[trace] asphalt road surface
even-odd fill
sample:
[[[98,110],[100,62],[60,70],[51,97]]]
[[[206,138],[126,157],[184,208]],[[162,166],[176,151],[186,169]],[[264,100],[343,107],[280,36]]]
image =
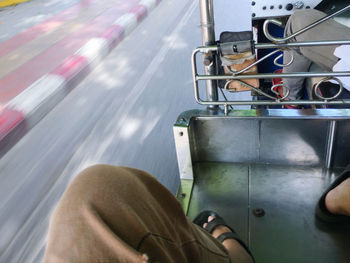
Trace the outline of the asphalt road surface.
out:
[[[4,41],[29,28],[45,20],[62,11],[67,9],[75,4],[81,2],[81,0],[34,0],[27,2],[21,3],[20,5],[14,6],[10,6],[0,9],[0,42]]]
[[[185,0],[163,0],[148,18],[105,59],[97,66],[95,70],[6,154],[0,160],[0,262],[12,263],[25,262],[40,262],[44,251],[48,224],[51,213],[68,184],[77,173],[86,167],[99,163],[127,166],[143,169],[157,177],[166,186],[175,194],[179,181],[172,126],[181,111],[202,107],[195,103],[193,92],[190,59],[191,50],[201,43],[199,24],[199,11],[197,1]],[[216,7],[216,12],[225,11],[226,7]]]

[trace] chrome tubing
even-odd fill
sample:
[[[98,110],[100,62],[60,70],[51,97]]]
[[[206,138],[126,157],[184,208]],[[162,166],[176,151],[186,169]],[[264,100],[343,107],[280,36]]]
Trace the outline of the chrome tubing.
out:
[[[263,30],[265,37],[269,40],[273,42],[278,42],[276,43],[282,42],[286,42],[286,40],[273,37],[269,32],[269,28],[268,30],[269,24],[274,24],[280,27],[284,26],[282,25],[284,24],[280,21],[276,19],[266,19],[263,25]]]
[[[333,159],[334,145],[336,129],[336,124],[337,124],[335,120],[333,120],[330,122],[328,134],[328,139],[326,156],[325,165],[326,163],[326,168],[328,168],[328,170],[331,166],[332,160]]]
[[[276,101],[279,101],[284,100],[288,97],[290,93],[290,89],[285,85],[281,83],[280,84],[276,84],[271,87],[271,92],[278,96],[280,96],[280,95],[276,90],[275,92],[275,88],[282,87],[284,91],[285,90],[287,91],[283,97],[277,99]],[[276,99],[275,97],[274,99]]]
[[[257,79],[255,78],[262,79],[284,78],[296,78],[317,77],[350,77],[350,71],[341,71],[337,72],[318,72],[312,73],[308,72],[292,73],[277,73],[279,74],[272,73],[248,75],[210,75],[212,76],[206,75],[196,75],[196,80],[234,80],[253,79]]]
[[[205,46],[209,46],[215,44],[215,32],[214,15],[213,4],[213,0],[200,0],[200,18],[202,37],[202,45]]]
[[[340,79],[333,77],[329,77],[331,78],[325,78],[320,81],[315,85],[314,90],[315,95],[320,99],[325,100],[332,100],[336,98],[342,93],[344,85],[343,84],[341,80],[340,82]],[[319,86],[323,83],[331,80],[335,80],[334,81],[338,82],[339,86],[339,90],[338,91],[334,96],[330,97],[325,97],[321,94],[320,94],[319,90]]]
[[[231,82],[236,81],[241,82],[245,85],[250,87],[251,89],[255,91],[261,95],[263,95],[273,100],[277,99],[276,98],[264,92],[259,89],[252,86],[239,80],[230,80],[232,81],[227,81],[227,82],[224,87],[224,90],[228,90],[229,91],[230,89],[228,87]],[[289,93],[288,94],[289,96]]]
[[[314,46],[324,46],[343,45],[350,45],[350,40],[335,40],[329,41],[325,40],[327,41],[307,41],[301,42],[303,41],[298,42],[284,43],[277,43],[279,44],[273,43],[258,43],[254,45],[254,48],[259,49],[271,49],[275,48],[279,49],[286,48],[296,48]]]
[[[218,46],[211,45],[207,46],[199,47],[192,52],[192,65],[194,88],[195,98],[198,104],[208,105],[210,107],[223,105],[227,111],[229,106],[238,105],[321,105],[333,105],[350,104],[350,100],[335,100],[341,93],[343,89],[343,83],[336,77],[350,77],[350,71],[334,72],[320,72],[312,73],[308,72],[290,73],[284,73],[278,74],[272,73],[268,74],[240,75],[242,73],[256,65],[267,58],[281,51],[287,50],[291,48],[310,46],[345,45],[350,45],[350,40],[338,40],[334,41],[313,41],[289,43],[269,43],[255,44],[255,49],[277,48],[254,63],[237,72],[231,71],[232,75],[219,75],[206,73],[206,75],[198,75],[197,66],[197,54],[200,53],[209,54],[218,52]],[[210,99],[204,101],[200,98],[199,91],[199,81],[203,80],[207,82],[215,82],[216,85],[218,80],[225,80],[229,82],[236,81],[241,81],[245,79],[262,79],[285,78],[304,78],[308,77],[325,77],[315,87],[315,94],[321,101],[311,100],[296,101],[294,100],[284,101],[290,92],[288,88],[285,90],[289,93],[280,98],[278,98],[278,93],[273,91],[276,86],[272,87],[272,91],[277,97],[274,97],[246,83],[243,83],[260,94],[272,100],[268,101],[220,101],[217,99],[214,101]],[[333,79],[339,83],[340,87],[338,93],[334,96],[327,98],[318,92],[319,85],[329,79]],[[291,62],[283,66],[286,66],[292,63],[292,60]],[[287,87],[283,86],[283,90]],[[276,63],[278,58],[274,62]],[[227,82],[225,86],[227,88]]]
[[[195,99],[199,104],[200,102],[198,101],[202,101],[200,99],[199,93],[199,90],[197,76],[197,62],[196,57],[199,52],[201,52],[201,48],[196,48],[192,53],[191,59],[192,63],[192,73],[194,88]]]
[[[196,102],[202,105],[209,105],[224,106],[226,110],[229,105],[300,105],[333,105],[350,104],[350,100],[332,100],[340,95],[343,84],[335,77],[343,77],[345,76],[350,77],[350,72],[327,72],[311,73],[307,72],[295,73],[286,73],[276,74],[272,73],[268,74],[240,75],[198,75],[197,68],[197,54],[201,52],[217,50],[217,47],[212,46],[210,47],[200,47],[194,50],[192,54],[192,71],[193,75],[194,91]],[[254,87],[245,83],[247,85],[260,94],[275,101],[208,101],[204,101],[200,98],[199,91],[199,80],[232,80],[240,81],[246,79],[264,78],[268,79],[277,78],[299,78],[301,77],[322,77],[331,78],[339,82],[341,86],[340,90],[336,95],[331,98],[327,98],[320,96],[321,101],[309,100],[293,100],[283,101],[288,95],[278,98],[273,97]],[[323,79],[316,87],[317,87],[327,79]],[[289,93],[289,89],[287,89],[287,93]]]
[[[309,30],[326,21],[350,9],[350,5],[348,5],[340,10],[317,21],[296,32],[293,34],[284,38],[278,38],[274,37],[269,33],[268,26],[271,23],[276,24],[274,25],[282,26],[281,22],[275,19],[272,19],[266,20],[263,26],[263,30],[266,37],[271,41],[277,43],[283,43]]]
[[[235,72],[236,71],[231,71],[233,70],[229,68],[231,67],[227,67],[227,68],[230,72],[231,73],[234,75],[238,75],[248,70],[261,62],[275,54],[281,51],[279,50],[275,50],[270,53],[266,55],[260,59],[243,69],[239,71]]]
[[[209,105],[213,104],[219,106],[223,106],[227,105],[228,106],[249,105],[273,106],[295,105],[343,105],[345,104],[350,105],[350,100],[343,100],[325,101],[299,100],[277,101],[268,101],[270,100],[260,101],[218,101],[216,102],[204,101],[200,99],[196,102],[201,105]]]
[[[318,46],[323,46],[344,45],[350,45],[350,40],[343,39],[345,40],[336,40],[314,41],[305,41],[286,43],[278,43],[280,44],[272,43],[255,43],[253,48],[256,49],[286,49],[303,47]],[[212,46],[202,46],[197,48],[202,53],[217,52],[219,48],[215,45],[210,45]]]
[[[202,36],[202,46],[209,46],[214,45],[216,41],[215,36],[214,12],[213,7],[213,0],[200,0],[200,20]],[[208,60],[209,64],[204,66],[204,71],[206,75],[216,75],[216,54],[210,51],[210,52],[204,54],[203,60]],[[218,95],[217,80],[207,80],[206,83],[206,92],[208,101],[218,101]],[[218,107],[214,106],[209,106],[209,108],[215,109]]]
[[[294,57],[293,53],[290,54],[291,58],[291,59],[288,63],[284,64],[282,63],[278,63],[278,60],[282,58],[283,58],[283,53],[281,54],[274,59],[274,64],[279,67],[283,67],[282,68],[290,66],[294,61]]]
[[[231,69],[231,68],[226,66],[227,70],[234,75],[238,75],[241,74],[250,69],[256,65],[260,63],[266,59],[274,55],[279,52],[284,51],[280,49],[277,49],[269,53],[260,59],[256,61],[248,66],[239,71],[236,72]],[[294,56],[292,53],[291,56],[292,56],[291,61],[285,64],[281,64],[277,62],[283,55],[284,54],[281,54],[274,59],[274,64],[277,66],[283,67],[287,67],[291,65],[294,61]]]
[[[342,41],[328,41],[306,42],[289,43],[283,44],[256,44],[253,46],[257,49],[266,49],[275,48],[277,49],[266,55],[252,64],[241,70],[237,72],[232,71],[229,67],[227,69],[234,75],[238,75],[242,73],[263,61],[264,60],[281,51],[283,51],[289,48],[294,47],[316,46],[339,45],[350,45],[350,40],[344,40]],[[201,53],[207,53],[219,51],[217,46],[208,46],[206,47],[199,47]],[[291,61],[286,64],[281,64],[277,62],[278,59],[282,57],[283,54],[279,55],[274,61],[274,64],[278,66],[285,67],[290,66],[294,61],[294,57],[293,55]],[[206,74],[209,75],[215,75],[213,74]]]

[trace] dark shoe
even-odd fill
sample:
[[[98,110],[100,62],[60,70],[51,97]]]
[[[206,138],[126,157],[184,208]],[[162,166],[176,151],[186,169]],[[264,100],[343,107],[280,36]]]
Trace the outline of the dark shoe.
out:
[[[350,218],[349,216],[337,215],[331,213],[327,210],[325,202],[326,195],[333,189],[337,187],[339,185],[345,180],[350,177],[350,165],[348,165],[342,174],[336,178],[336,179],[328,188],[323,194],[319,200],[318,204],[316,208],[316,214],[317,218],[325,222],[330,223],[350,223]]]
[[[224,233],[217,237],[217,240],[222,243],[224,240],[228,239],[232,239],[237,241],[246,251],[251,257],[254,263],[256,261],[255,260],[251,252],[247,246],[245,244],[238,236],[236,232],[229,226],[225,223],[224,219],[221,217],[216,213],[212,211],[204,211],[199,214],[196,217],[193,221],[195,224],[203,228],[204,223],[207,223],[207,225],[204,229],[208,231],[211,235],[215,229],[219,226],[224,226],[230,229],[233,232],[228,232]],[[209,222],[208,221],[208,217],[210,216],[215,216],[215,219]]]
[[[319,85],[318,91],[320,95],[326,98],[329,98],[335,96],[339,91],[339,86],[340,85],[329,82],[324,82]],[[349,100],[350,98],[350,93],[348,90],[344,88],[341,94],[335,99],[338,100]],[[346,108],[350,108],[350,104],[342,104],[338,105],[327,105],[323,108],[339,108],[341,109]],[[312,95],[314,100],[319,100],[321,99],[317,97],[313,88]]]

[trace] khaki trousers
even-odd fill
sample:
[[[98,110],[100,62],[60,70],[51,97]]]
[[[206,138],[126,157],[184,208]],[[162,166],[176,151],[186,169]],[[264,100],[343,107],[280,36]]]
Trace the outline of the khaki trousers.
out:
[[[180,205],[174,196],[151,175],[136,169],[103,165],[98,165],[89,168],[80,173],[69,186],[59,203],[51,219],[47,246],[44,262],[56,263],[61,262],[156,262],[220,262],[231,262],[227,251],[220,243],[204,230],[191,222],[184,214]]]
[[[294,55],[294,62],[289,66],[283,68],[283,73],[306,72],[310,69],[311,63],[315,63],[322,67],[328,71],[332,71],[333,66],[340,60],[334,54],[335,48],[338,46],[320,46],[318,47],[304,47],[284,52],[284,65],[291,61],[291,55]],[[331,19],[291,39],[290,42],[301,41],[339,40],[346,40],[350,39],[350,28],[347,27],[337,22],[333,19]],[[295,12],[288,20],[285,30],[285,35],[288,36],[294,33],[320,19],[326,16],[326,14],[314,9],[307,9],[309,10]],[[284,83],[290,90],[289,99],[295,100],[301,98],[303,94],[303,90],[304,78],[284,78]]]

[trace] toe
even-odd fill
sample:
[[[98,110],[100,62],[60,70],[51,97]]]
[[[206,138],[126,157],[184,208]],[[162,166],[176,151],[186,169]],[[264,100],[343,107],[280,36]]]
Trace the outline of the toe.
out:
[[[208,222],[210,222],[215,219],[215,216],[209,216],[208,218]]]

